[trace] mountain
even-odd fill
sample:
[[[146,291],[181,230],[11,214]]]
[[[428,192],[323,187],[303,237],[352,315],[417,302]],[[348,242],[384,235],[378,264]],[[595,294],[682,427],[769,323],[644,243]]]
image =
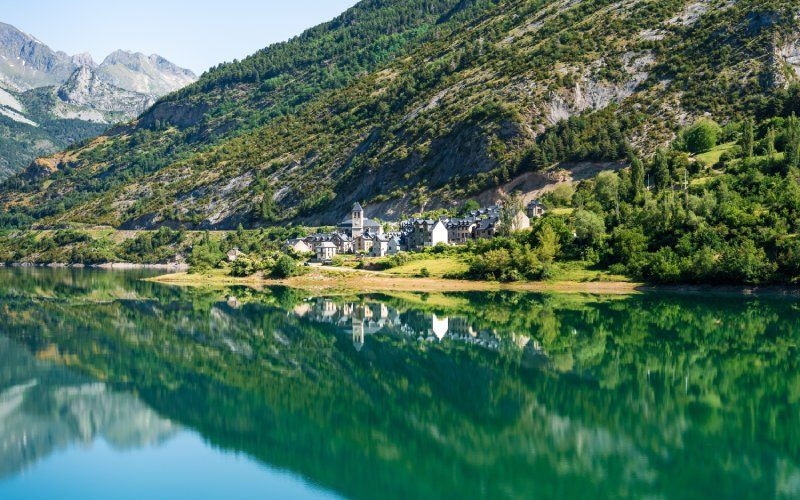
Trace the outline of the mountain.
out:
[[[110,124],[131,120],[155,102],[157,98],[197,80],[194,74],[176,66],[157,55],[149,56],[119,51],[109,56],[98,66],[89,54],[70,55],[54,51],[35,38],[7,24],[0,23],[0,138],[0,179],[17,172],[26,166],[37,156],[51,154],[83,139],[100,135]]]
[[[136,115],[154,103],[155,99],[150,95],[129,90],[108,83],[102,76],[100,70],[94,70],[87,66],[80,66],[65,83],[55,91],[61,102],[66,104],[90,109],[97,114],[84,117],[89,121],[98,121],[102,123],[110,123],[115,120],[110,117],[117,113],[122,118]],[[62,113],[62,117],[66,118],[71,117],[66,114]]]
[[[133,53],[125,51],[116,51],[109,55],[100,65],[97,71],[101,79],[120,88],[150,96],[159,96],[164,95],[193,83],[197,78],[191,71],[181,68],[161,57],[154,54],[149,56],[139,53]]]
[[[8,89],[16,91],[24,91],[39,87],[57,85],[66,80],[76,68],[77,64],[75,60],[63,52],[55,52],[40,41],[8,24],[0,23],[0,85]]]
[[[532,196],[558,179],[577,179],[623,165],[629,146],[645,154],[672,141],[681,128],[705,116],[725,122],[765,109],[800,77],[797,4],[788,0],[596,0],[400,0],[394,1],[364,0],[332,21],[241,60],[215,67],[193,84],[163,98],[132,123],[117,127],[95,140],[46,159],[4,185],[0,201],[16,220],[36,220],[44,226],[78,223],[108,224],[129,229],[162,225],[223,228],[285,221],[335,223],[355,200],[366,201],[368,215],[391,219],[422,209],[456,206],[471,198],[490,202],[514,187]]]

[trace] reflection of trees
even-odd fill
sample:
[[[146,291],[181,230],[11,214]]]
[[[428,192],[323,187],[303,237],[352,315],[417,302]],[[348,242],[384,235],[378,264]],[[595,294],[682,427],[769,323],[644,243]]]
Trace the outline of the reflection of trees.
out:
[[[170,419],[195,428],[217,446],[245,452],[271,465],[291,469],[322,485],[350,496],[365,497],[380,491],[389,496],[579,496],[597,487],[613,496],[716,494],[766,496],[792,491],[798,471],[798,389],[796,352],[798,313],[790,301],[656,295],[608,299],[500,293],[455,295],[449,302],[381,296],[331,300],[359,319],[385,316],[391,320],[368,337],[360,353],[353,348],[352,332],[337,321],[319,321],[303,294],[283,289],[263,293],[236,291],[242,305],[224,303],[217,294],[179,290],[123,281],[100,287],[122,298],[90,302],[96,288],[40,278],[35,287],[15,280],[13,314],[1,329],[30,347],[121,388],[135,389],[145,402]],[[431,343],[403,333],[403,327],[430,328],[433,314],[455,329],[493,332],[499,342],[496,350],[471,345],[451,336]],[[357,313],[353,304],[370,305]]]

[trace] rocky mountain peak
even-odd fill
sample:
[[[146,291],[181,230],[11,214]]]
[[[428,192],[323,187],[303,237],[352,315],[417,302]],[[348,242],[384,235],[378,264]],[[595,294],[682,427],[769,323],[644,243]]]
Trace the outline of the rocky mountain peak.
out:
[[[86,66],[92,68],[96,68],[97,64],[92,58],[91,54],[85,52],[78,54],[72,56],[71,59],[76,65],[81,66]]]
[[[62,101],[71,105],[84,106],[103,112],[121,112],[130,117],[134,116],[153,103],[154,99],[150,96],[129,91],[116,87],[106,81],[93,69],[88,66],[82,66],[77,68],[67,81],[58,89],[57,94]]]
[[[189,70],[181,68],[157,54],[147,55],[137,52],[118,50],[108,55],[99,66],[100,75],[111,83],[123,89],[153,95],[162,95],[176,90],[193,82],[197,79],[196,75]]]
[[[64,81],[74,71],[75,65],[69,56],[63,53],[56,52],[32,36],[8,24],[0,23],[0,81],[4,82],[10,88],[23,91],[38,87],[58,84]]]

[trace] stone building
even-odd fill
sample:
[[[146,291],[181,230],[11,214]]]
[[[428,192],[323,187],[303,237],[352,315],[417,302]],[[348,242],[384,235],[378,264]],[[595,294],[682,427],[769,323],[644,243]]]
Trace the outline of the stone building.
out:
[[[331,242],[327,241],[321,243],[317,246],[315,251],[317,260],[324,262],[329,261],[337,255],[337,250],[336,245]]]
[[[530,219],[542,217],[546,211],[543,204],[538,200],[533,200],[528,204],[527,209],[527,215]]]

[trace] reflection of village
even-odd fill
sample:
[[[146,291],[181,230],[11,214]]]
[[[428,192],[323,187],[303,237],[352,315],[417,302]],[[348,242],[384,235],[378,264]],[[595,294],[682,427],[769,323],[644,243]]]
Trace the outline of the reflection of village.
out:
[[[311,299],[296,306],[292,312],[298,316],[308,320],[337,325],[344,331],[351,334],[354,347],[357,351],[361,351],[368,337],[380,333],[398,335],[428,342],[438,342],[446,339],[476,345],[493,350],[498,350],[510,341],[520,349],[530,349],[537,354],[544,354],[538,341],[527,336],[510,332],[506,335],[502,335],[494,328],[479,328],[469,319],[463,316],[445,316],[413,309],[403,311],[378,301],[349,302],[341,303],[328,298]]]

